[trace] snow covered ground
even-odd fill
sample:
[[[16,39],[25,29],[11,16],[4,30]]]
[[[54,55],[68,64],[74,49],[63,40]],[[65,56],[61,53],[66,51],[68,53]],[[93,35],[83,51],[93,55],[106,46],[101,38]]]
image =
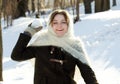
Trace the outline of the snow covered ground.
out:
[[[74,25],[75,35],[79,37],[84,41],[86,50],[87,50],[88,54],[92,64],[94,70],[98,80],[100,84],[120,84],[120,62],[119,64],[120,56],[120,44],[119,46],[120,40],[120,0],[117,0],[117,6],[113,7],[108,11],[104,12],[89,14],[81,14],[81,21],[78,22]],[[3,76],[4,80],[3,83],[6,84],[33,84],[33,76],[34,70],[32,65],[30,61],[18,62],[13,61],[10,57],[11,53],[12,50],[17,40],[20,33],[21,31],[22,33],[27,26],[33,19],[34,18],[25,18],[21,17],[21,18],[14,20],[13,26],[8,28],[9,29],[4,29],[2,30],[3,40]],[[75,78],[77,80],[78,84],[84,84],[82,80],[79,76],[78,73],[79,73],[77,70],[77,74]],[[2,28],[4,25],[3,20],[2,22]],[[43,19],[40,20],[44,21]]]

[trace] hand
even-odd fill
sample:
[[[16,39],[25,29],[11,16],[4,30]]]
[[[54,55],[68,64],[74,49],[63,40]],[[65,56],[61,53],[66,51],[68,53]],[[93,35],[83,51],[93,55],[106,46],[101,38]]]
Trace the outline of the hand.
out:
[[[29,32],[31,35],[32,36],[37,32],[41,30],[43,27],[39,19],[35,19],[35,20],[27,26],[29,27],[25,29],[25,32]]]

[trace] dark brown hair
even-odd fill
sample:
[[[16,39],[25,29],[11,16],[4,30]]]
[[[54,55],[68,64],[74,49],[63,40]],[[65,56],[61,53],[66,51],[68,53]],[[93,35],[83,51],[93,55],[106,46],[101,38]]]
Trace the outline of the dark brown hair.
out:
[[[67,12],[67,11],[59,9],[54,11],[53,11],[51,15],[50,14],[50,19],[49,26],[51,24],[54,18],[57,14],[59,14],[63,15],[65,19],[67,22],[68,25],[69,23],[69,16]]]

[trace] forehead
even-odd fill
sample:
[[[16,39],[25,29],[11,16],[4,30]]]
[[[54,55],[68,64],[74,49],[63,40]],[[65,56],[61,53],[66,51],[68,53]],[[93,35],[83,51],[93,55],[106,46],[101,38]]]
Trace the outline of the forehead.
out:
[[[64,15],[60,14],[56,14],[53,19],[53,21],[56,20],[66,20]]]

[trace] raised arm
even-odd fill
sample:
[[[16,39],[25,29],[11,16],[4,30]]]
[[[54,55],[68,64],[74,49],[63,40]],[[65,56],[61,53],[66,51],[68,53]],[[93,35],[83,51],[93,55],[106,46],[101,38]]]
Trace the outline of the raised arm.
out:
[[[25,29],[24,33],[21,33],[15,46],[12,52],[11,57],[13,60],[20,61],[29,59],[34,57],[36,55],[34,54],[35,52],[33,47],[27,47],[27,45],[31,38],[34,34],[42,29],[42,24],[41,26],[40,21],[41,20],[37,19],[35,20],[31,23],[30,23],[26,29]]]
[[[32,47],[27,47],[28,42],[30,41],[31,37],[23,33],[21,33],[15,46],[13,49],[11,56],[12,59],[18,61],[26,60],[32,58],[33,58],[34,54],[34,51]]]

